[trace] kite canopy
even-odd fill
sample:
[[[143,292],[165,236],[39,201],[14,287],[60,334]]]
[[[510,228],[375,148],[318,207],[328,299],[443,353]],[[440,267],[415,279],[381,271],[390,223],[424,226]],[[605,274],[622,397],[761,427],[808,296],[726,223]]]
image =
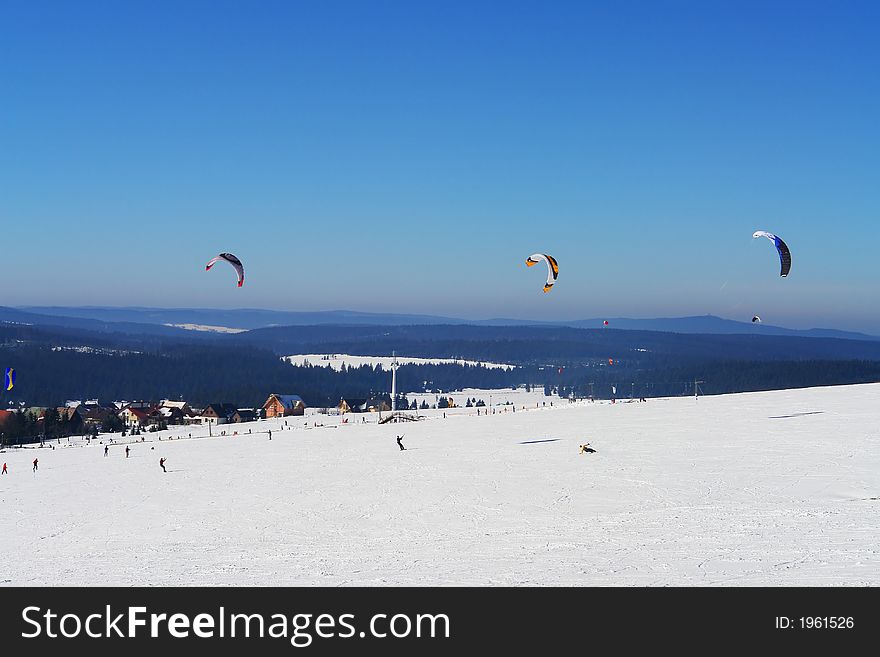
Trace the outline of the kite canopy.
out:
[[[526,261],[526,265],[530,267],[542,261],[546,262],[548,270],[548,277],[543,289],[546,294],[553,286],[558,276],[559,267],[556,259],[549,255],[540,253],[536,253],[529,256]]]
[[[774,243],[779,255],[781,266],[780,277],[787,277],[791,268],[792,260],[790,250],[783,240],[774,234],[766,231],[757,231],[753,233],[753,238],[765,237]]]
[[[238,287],[242,287],[244,280],[244,268],[239,258],[232,254],[228,253],[221,253],[206,264],[206,271],[210,270],[216,262],[223,260],[227,262],[234,268],[237,273],[238,279]]]
[[[751,319],[752,323],[759,323],[762,321],[760,317],[756,315]]]
[[[6,392],[12,390],[14,386],[16,378],[16,373],[14,369],[7,367],[5,371],[5,382],[4,384]]]

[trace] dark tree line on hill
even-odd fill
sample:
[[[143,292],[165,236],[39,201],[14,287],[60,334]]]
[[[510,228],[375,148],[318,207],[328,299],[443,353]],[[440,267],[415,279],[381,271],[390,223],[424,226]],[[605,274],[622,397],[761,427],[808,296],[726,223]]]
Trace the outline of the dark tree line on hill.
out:
[[[341,398],[364,398],[390,390],[390,372],[374,366],[348,367],[339,372],[320,366],[293,367],[270,352],[258,349],[187,345],[170,348],[162,353],[134,353],[119,355],[58,350],[36,345],[19,345],[15,347],[0,347],[2,362],[15,364],[19,377],[13,392],[5,392],[1,408],[17,407],[20,401],[29,406],[58,406],[68,399],[132,400],[143,399],[181,398],[195,405],[229,401],[243,407],[260,407],[270,393],[300,394],[310,407],[334,407]],[[480,366],[442,365],[405,365],[398,369],[398,389],[402,391],[453,391],[465,388],[502,388],[529,385],[585,398],[593,389],[594,398],[610,398],[612,385],[617,386],[617,397],[693,394],[693,380],[698,379],[704,394],[880,381],[880,361],[705,361],[685,364],[622,362],[609,366],[603,361],[563,368],[530,366],[512,369],[491,369]]]
[[[531,327],[444,325],[390,326],[377,327],[323,326],[272,327],[219,338],[223,344],[248,345],[272,350],[279,354],[314,353],[345,353],[359,355],[390,354],[392,350],[413,357],[450,358],[532,365],[585,363],[595,359],[640,360],[657,364],[657,359],[666,359],[669,363],[714,360],[880,360],[880,341],[867,341],[763,335],[684,334],[649,331]]]
[[[417,327],[282,327],[208,340],[182,341],[146,336],[0,324],[0,366],[13,366],[19,375],[15,388],[0,398],[0,410],[23,402],[29,406],[59,406],[67,399],[134,400],[183,399],[196,406],[228,401],[243,407],[260,407],[270,393],[300,394],[311,407],[334,407],[341,398],[364,398],[390,390],[390,372],[367,366],[336,371],[322,366],[295,367],[279,359],[279,353],[346,353],[387,356],[394,348],[400,356],[447,357],[521,364],[517,368],[503,369],[448,364],[402,366],[398,372],[398,391],[453,391],[465,388],[504,388],[527,384],[581,397],[590,395],[590,382],[595,398],[610,398],[612,385],[617,386],[617,397],[693,394],[693,380],[701,380],[704,394],[880,381],[880,342],[743,335],[685,335],[637,331],[600,331],[511,327],[429,326]],[[266,335],[275,336],[278,341],[269,349]]]

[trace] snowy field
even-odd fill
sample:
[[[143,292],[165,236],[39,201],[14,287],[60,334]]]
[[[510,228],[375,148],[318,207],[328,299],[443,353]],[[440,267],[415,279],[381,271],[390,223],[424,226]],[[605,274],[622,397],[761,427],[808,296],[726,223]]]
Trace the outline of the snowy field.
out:
[[[188,330],[220,333],[233,334],[247,332],[247,329],[233,328],[220,326],[193,324],[189,323],[175,324],[166,323],[165,326],[180,328]]]
[[[300,354],[283,357],[292,364],[301,366],[307,363],[313,366],[331,367],[338,372],[344,363],[346,367],[358,367],[365,365],[373,367],[381,365],[383,369],[390,371],[390,367],[393,360],[391,356],[363,356],[343,354]],[[431,359],[398,356],[397,360],[400,365],[414,364],[418,365],[431,364],[480,365],[488,369],[515,368],[513,365],[456,359],[430,358]]]
[[[187,438],[190,429],[145,435],[126,460],[122,444],[114,444],[105,458],[103,445],[76,443],[1,453],[11,473],[0,476],[0,582],[9,585],[699,585],[880,585],[880,384],[708,397],[659,399],[641,403],[524,403],[512,411],[476,416],[476,409],[425,411],[426,421],[389,426],[319,415],[281,420],[217,427],[225,436]],[[578,455],[578,444],[589,440],[598,453]],[[400,432],[407,450],[399,451],[394,436]],[[167,457],[167,474],[158,467],[159,456]],[[32,458],[39,457],[39,472],[32,473]]]

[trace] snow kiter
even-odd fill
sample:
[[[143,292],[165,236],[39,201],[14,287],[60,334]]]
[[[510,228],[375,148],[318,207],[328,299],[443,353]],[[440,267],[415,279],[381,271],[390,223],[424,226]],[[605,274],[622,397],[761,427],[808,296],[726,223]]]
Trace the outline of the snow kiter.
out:
[[[764,237],[774,243],[779,255],[781,266],[780,277],[787,277],[791,268],[792,260],[790,250],[783,240],[776,235],[766,231],[757,231],[753,233],[753,238]]]
[[[232,254],[228,253],[221,253],[206,264],[206,271],[210,270],[215,263],[222,260],[228,262],[236,271],[238,278],[238,287],[242,287],[244,280],[244,271],[242,263],[239,258]]]
[[[546,294],[553,286],[558,276],[559,268],[556,259],[549,255],[541,253],[536,253],[529,256],[526,261],[527,266],[530,267],[537,264],[542,261],[546,262],[548,270],[548,277],[543,289]]]

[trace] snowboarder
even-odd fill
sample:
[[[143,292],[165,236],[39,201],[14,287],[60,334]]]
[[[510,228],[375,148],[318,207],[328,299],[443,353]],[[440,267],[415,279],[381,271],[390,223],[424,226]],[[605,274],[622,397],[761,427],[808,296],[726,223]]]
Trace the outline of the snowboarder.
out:
[[[129,456],[130,449],[129,446],[126,446],[125,451],[126,458],[130,457]]]
[[[591,447],[590,443],[586,443],[579,446],[580,448],[579,452],[580,454],[589,453],[594,453],[597,451]]]
[[[164,464],[166,459],[163,457],[164,458],[160,458],[159,464],[163,471],[163,472],[167,472],[167,471]]]
[[[7,465],[4,461],[2,468],[2,474],[8,474],[7,467]]]
[[[38,458],[35,458],[33,462],[33,471],[36,472],[38,468]]]
[[[108,455],[109,450],[109,446],[105,444],[104,455],[106,458]]]
[[[402,435],[398,435],[396,439],[398,445],[401,451],[405,450],[405,448],[402,444],[402,440],[403,436]]]

